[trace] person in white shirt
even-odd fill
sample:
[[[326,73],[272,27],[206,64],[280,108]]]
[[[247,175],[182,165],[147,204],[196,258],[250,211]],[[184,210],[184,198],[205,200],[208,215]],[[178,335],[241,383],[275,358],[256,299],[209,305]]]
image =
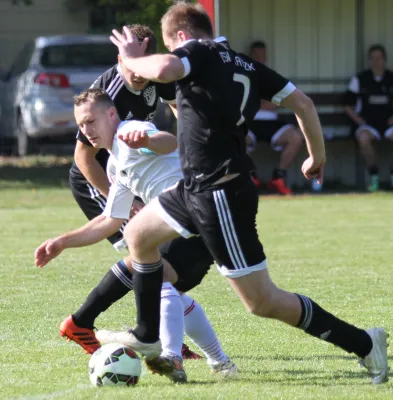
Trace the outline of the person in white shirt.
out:
[[[166,132],[158,131],[152,123],[145,121],[131,121],[121,122],[112,101],[103,89],[88,89],[75,98],[75,116],[79,127],[94,147],[107,149],[110,154],[107,169],[108,177],[111,182],[107,203],[104,212],[80,228],[46,241],[35,251],[36,265],[42,267],[61,253],[66,248],[87,246],[101,241],[120,228],[124,221],[129,219],[135,196],[140,197],[146,205],[159,194],[177,183],[183,177],[180,167],[176,137]],[[235,374],[237,370],[235,365],[222,350],[214,331],[199,304],[185,294],[179,295],[178,291],[184,292],[199,284],[214,261],[199,236],[192,241],[178,238],[169,242],[169,247],[164,247],[163,253],[167,254],[167,264],[164,273],[165,277],[161,293],[161,317],[160,332],[163,351],[160,357],[149,359],[149,354],[140,348],[140,352],[147,357],[146,363],[151,370],[167,376],[174,382],[185,382],[187,378],[182,366],[181,349],[184,329],[189,336],[203,351],[213,372],[226,376]],[[111,296],[106,307],[99,311],[103,311],[133,288],[131,263],[125,258],[123,265],[116,264],[100,284],[107,293],[111,286]],[[101,343],[120,342],[125,344],[121,332],[98,331],[97,336],[92,329],[85,329],[91,339],[98,339]],[[122,140],[124,136],[129,142],[131,135],[133,139],[131,147]],[[122,295],[113,297],[113,292],[118,292],[119,287]],[[104,300],[95,298],[95,304]],[[180,251],[180,257],[175,256]]]

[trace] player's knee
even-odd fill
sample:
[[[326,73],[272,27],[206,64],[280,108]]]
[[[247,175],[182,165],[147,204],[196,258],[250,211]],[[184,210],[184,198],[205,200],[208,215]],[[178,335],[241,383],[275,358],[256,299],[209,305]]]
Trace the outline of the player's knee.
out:
[[[124,237],[126,241],[128,249],[129,249],[130,253],[134,253],[136,250],[141,251],[144,249],[144,245],[145,245],[147,241],[143,239],[143,236],[137,226],[134,226],[131,220],[126,226],[124,232]]]
[[[272,294],[262,294],[254,298],[246,304],[246,309],[247,307],[248,312],[256,316],[267,318],[273,318],[275,314],[274,311],[275,307]]]
[[[303,145],[304,141],[304,137],[303,136],[298,130],[294,129],[294,140],[295,142],[299,147]]]
[[[364,130],[363,130],[359,132],[357,136],[357,140],[360,146],[365,147],[370,146],[372,141],[372,137],[370,133],[368,131]]]
[[[301,133],[296,130],[295,128],[291,128],[288,133],[289,133],[288,138],[288,146],[290,146],[294,148],[299,148],[303,145],[304,139]]]

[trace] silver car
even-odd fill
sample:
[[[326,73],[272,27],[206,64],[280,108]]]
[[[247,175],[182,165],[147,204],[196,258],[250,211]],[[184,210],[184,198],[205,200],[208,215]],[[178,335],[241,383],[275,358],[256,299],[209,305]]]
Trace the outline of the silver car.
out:
[[[63,36],[39,37],[25,45],[14,61],[10,69],[0,77],[0,104],[1,108],[0,125],[0,135],[5,139],[12,137],[17,139],[18,155],[23,156],[35,150],[37,138],[65,135],[75,135],[77,129],[73,114],[73,96],[90,86],[96,78],[107,69],[117,63],[117,48],[112,44],[107,36],[95,35],[76,36],[70,35]]]

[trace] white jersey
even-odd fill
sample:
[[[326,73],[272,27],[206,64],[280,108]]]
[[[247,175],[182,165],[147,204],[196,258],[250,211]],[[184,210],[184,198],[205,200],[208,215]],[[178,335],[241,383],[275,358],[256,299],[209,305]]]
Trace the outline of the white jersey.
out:
[[[158,155],[147,149],[132,149],[115,135],[107,166],[107,174],[110,181],[111,185],[105,209],[103,215],[115,218],[125,219],[129,219],[131,207],[135,196],[140,197],[146,205],[148,203],[166,189],[176,184],[183,176],[180,166],[179,154],[177,150],[171,153],[164,155]],[[133,121],[121,122],[116,133],[126,133],[135,130],[146,130],[150,136],[159,131],[152,123],[145,121]]]

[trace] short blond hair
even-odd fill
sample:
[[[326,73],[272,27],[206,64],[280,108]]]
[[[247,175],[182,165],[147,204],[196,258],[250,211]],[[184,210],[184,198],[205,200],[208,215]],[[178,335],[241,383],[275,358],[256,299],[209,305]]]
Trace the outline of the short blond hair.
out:
[[[79,106],[90,102],[105,105],[108,107],[115,107],[113,101],[109,95],[106,91],[100,88],[90,88],[85,90],[78,95],[74,96],[74,105]]]
[[[203,6],[199,4],[194,4],[183,1],[180,1],[169,8],[162,18],[161,21],[162,32],[171,38],[175,38],[178,31],[185,31],[195,39],[199,39],[206,36],[213,37],[213,30],[210,18]]]

